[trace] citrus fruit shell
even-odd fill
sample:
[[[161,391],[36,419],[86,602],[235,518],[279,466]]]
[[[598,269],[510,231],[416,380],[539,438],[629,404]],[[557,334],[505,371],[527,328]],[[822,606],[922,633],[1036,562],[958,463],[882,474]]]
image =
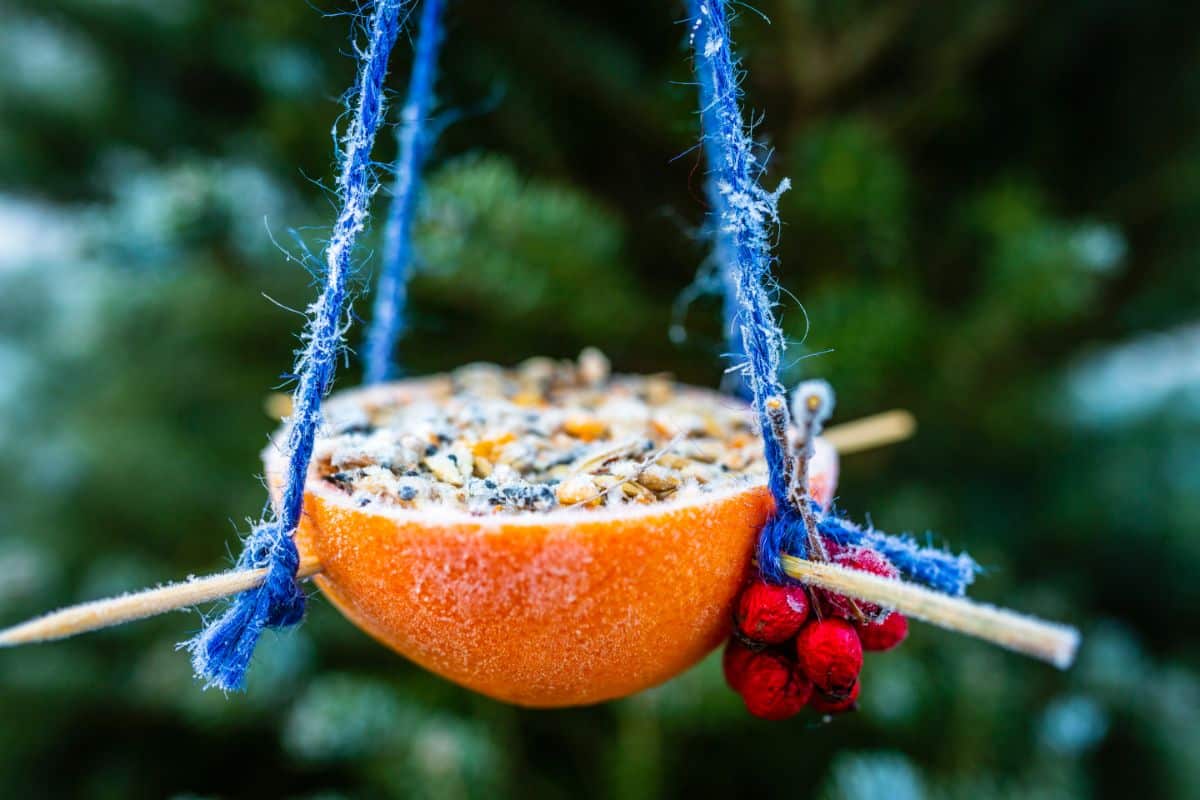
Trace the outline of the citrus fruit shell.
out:
[[[342,614],[380,642],[432,672],[490,697],[528,707],[559,707],[591,704],[625,696],[661,683],[696,663],[729,635],[732,605],[748,571],[757,535],[774,505],[766,486],[745,483],[647,505],[479,516],[453,508],[411,509],[379,503],[359,508],[348,495],[311,472],[306,487],[303,519],[295,537],[302,556],[320,560],[316,584]],[[342,392],[329,402],[401,402],[422,392],[426,381],[413,380]],[[269,482],[278,492],[283,465],[277,448],[264,452]],[[680,388],[712,395],[713,401],[728,404],[730,399],[702,389]]]

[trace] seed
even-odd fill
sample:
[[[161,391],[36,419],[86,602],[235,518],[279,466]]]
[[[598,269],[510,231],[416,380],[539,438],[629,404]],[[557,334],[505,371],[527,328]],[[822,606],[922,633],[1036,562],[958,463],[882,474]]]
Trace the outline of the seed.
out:
[[[578,368],[579,376],[585,385],[596,387],[605,382],[609,377],[611,365],[606,356],[597,348],[587,347],[581,353],[578,360]]]
[[[354,489],[359,492],[377,496],[395,498],[397,489],[397,482],[394,475],[390,471],[377,466],[368,466],[361,471],[354,483]]]
[[[606,491],[616,486],[620,483],[620,480],[614,476],[610,475],[594,475],[592,478],[593,483],[603,491]]]
[[[609,504],[661,502],[685,486],[711,486],[735,471],[762,470],[761,443],[747,410],[724,406],[700,392],[678,388],[668,374],[612,379],[609,363],[600,352],[587,350],[575,362],[533,358],[511,371],[475,364],[446,377],[434,377],[374,400],[372,396],[329,415],[329,431],[317,443],[314,460],[322,478],[343,472],[345,479],[336,486],[356,500],[385,498],[409,508],[448,504],[465,507],[472,514],[544,510],[560,505],[599,507]],[[542,493],[509,497],[506,493],[512,486]],[[368,466],[392,475],[363,475]],[[483,481],[496,485],[485,491]]]
[[[624,482],[621,487],[624,494],[629,497],[634,498],[645,498],[651,495],[647,488],[637,483],[629,482]]]
[[[646,383],[646,397],[648,402],[654,405],[662,405],[668,403],[672,398],[674,393],[672,381],[669,375],[663,374],[648,376]]]
[[[495,394],[503,384],[504,378],[504,371],[496,365],[487,363],[472,363],[464,366],[455,371],[455,377],[460,386],[484,394]]]
[[[513,395],[512,402],[517,406],[530,408],[540,406],[544,404],[544,398],[541,392],[527,390],[523,390]]]
[[[473,466],[474,458],[470,449],[464,442],[457,442],[451,447],[449,456],[450,460],[454,462],[457,470],[461,476],[470,476],[473,472]]]
[[[573,505],[593,499],[597,496],[598,492],[591,479],[585,475],[576,475],[560,483],[555,490],[556,497],[561,505]]]
[[[604,422],[595,417],[590,415],[575,414],[567,417],[563,423],[563,430],[570,435],[585,441],[592,441],[599,438],[607,433],[608,427]]]
[[[751,455],[745,450],[737,450],[727,454],[721,461],[722,466],[730,470],[736,471],[744,469],[750,463]]]
[[[670,453],[664,453],[657,459],[655,463],[664,467],[672,469],[680,470],[690,466],[691,461],[676,454]]]
[[[482,439],[476,442],[472,447],[472,452],[475,457],[481,457],[494,460],[499,449],[503,446],[514,440],[515,436],[510,432],[506,432],[501,434]]]
[[[697,461],[707,464],[716,463],[722,454],[722,448],[719,443],[699,442],[687,442],[684,452],[691,458]]]
[[[523,386],[544,387],[552,382],[557,368],[554,360],[546,357],[532,357],[520,363],[517,368],[519,379]]]
[[[460,487],[464,485],[464,478],[455,463],[447,456],[438,454],[427,457],[424,461],[425,464],[438,480]]]
[[[637,482],[655,492],[664,492],[678,488],[681,482],[678,476],[661,467],[653,465],[643,470]]]

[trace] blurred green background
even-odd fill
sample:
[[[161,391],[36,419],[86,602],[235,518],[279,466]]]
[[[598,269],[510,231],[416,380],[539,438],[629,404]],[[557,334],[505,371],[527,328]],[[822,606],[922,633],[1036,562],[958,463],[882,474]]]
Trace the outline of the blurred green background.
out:
[[[1200,579],[1200,92],[1200,5],[1144,0],[955,0],[934,4],[861,0],[762,0],[736,24],[748,106],[767,113],[757,132],[775,150],[767,185],[790,175],[779,255],[790,379],[825,376],[838,388],[841,421],[899,405],[915,411],[922,428],[912,443],[845,460],[840,503],[855,516],[967,549],[989,568],[974,596],[1081,625],[1086,636],[1078,665],[1067,673],[920,625],[902,650],[868,659],[861,712],[833,723],[761,723],[745,715],[712,659],[661,688],[596,708],[538,713],[503,706],[444,683],[374,644],[317,597],[301,629],[264,638],[245,696],[201,692],[175,645],[198,627],[198,616],[179,614],[51,646],[0,652],[0,795],[7,797],[530,797],[1075,798],[1200,796]],[[257,455],[271,426],[262,404],[288,366],[301,319],[266,300],[301,308],[313,293],[311,277],[280,251],[318,250],[333,213],[330,130],[352,73],[346,16],[296,0],[0,0],[0,444],[11,472],[0,484],[0,625],[59,605],[224,567],[263,499]],[[418,232],[423,261],[404,360],[413,373],[602,346],[621,370],[666,371],[713,386],[722,372],[718,301],[702,297],[683,313],[673,306],[705,257],[703,179],[680,2],[453,2],[441,98],[469,114],[439,141]],[[403,89],[412,48],[401,42],[391,85]],[[364,293],[377,233],[361,249]],[[353,362],[338,385],[358,380]]]

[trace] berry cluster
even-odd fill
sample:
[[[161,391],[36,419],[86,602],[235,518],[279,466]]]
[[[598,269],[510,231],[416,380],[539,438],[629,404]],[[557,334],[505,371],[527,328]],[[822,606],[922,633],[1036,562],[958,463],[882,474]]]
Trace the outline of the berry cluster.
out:
[[[724,652],[723,665],[726,682],[741,696],[749,713],[764,719],[781,720],[797,714],[807,705],[825,716],[855,709],[860,687],[859,679],[864,651],[886,651],[898,645],[907,636],[907,622],[904,615],[821,589],[809,589],[800,585],[774,585],[757,576],[743,588],[735,609],[735,631]],[[830,554],[830,561],[843,567],[895,578],[897,569],[880,554],[866,548],[846,548]]]

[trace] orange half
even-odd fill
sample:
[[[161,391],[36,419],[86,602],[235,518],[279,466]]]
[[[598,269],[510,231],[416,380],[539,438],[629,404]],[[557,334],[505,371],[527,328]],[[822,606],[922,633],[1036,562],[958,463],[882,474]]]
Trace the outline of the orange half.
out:
[[[638,506],[479,516],[455,509],[412,510],[378,503],[358,508],[348,495],[311,475],[305,494],[305,516],[296,538],[303,556],[320,559],[319,587],[348,619],[382,643],[436,674],[493,698],[525,706],[556,707],[590,704],[629,695],[667,680],[700,660],[729,635],[731,606],[746,575],[756,537],[774,505],[765,486],[744,484],[676,500]],[[343,393],[336,402],[368,401],[372,393],[421,391],[420,381]],[[279,485],[278,455],[269,451],[268,474]]]

